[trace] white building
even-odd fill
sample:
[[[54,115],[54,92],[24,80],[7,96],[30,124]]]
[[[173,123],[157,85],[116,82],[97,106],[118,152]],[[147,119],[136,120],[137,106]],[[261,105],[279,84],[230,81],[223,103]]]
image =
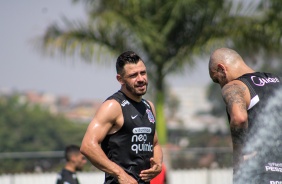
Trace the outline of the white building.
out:
[[[198,86],[194,86],[184,87],[174,87],[171,91],[172,94],[178,97],[178,99],[180,102],[179,109],[176,115],[178,118],[182,120],[183,124],[179,123],[169,123],[170,128],[182,126],[190,130],[199,131],[206,129],[212,132],[220,131],[222,132],[226,132],[229,130],[227,126],[226,119],[224,118],[218,118],[208,113],[212,107],[207,98],[207,87],[199,85]]]

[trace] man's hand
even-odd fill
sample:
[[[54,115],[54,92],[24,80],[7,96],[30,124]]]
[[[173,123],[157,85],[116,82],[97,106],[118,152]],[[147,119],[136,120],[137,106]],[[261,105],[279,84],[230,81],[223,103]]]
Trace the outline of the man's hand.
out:
[[[140,176],[142,180],[148,182],[158,175],[161,171],[162,170],[162,166],[161,163],[156,163],[154,159],[152,157],[150,160],[151,166],[151,168],[146,170],[141,171]]]
[[[132,177],[126,173],[125,172],[121,175],[120,175],[117,177],[118,179],[119,184],[138,184],[138,182]]]

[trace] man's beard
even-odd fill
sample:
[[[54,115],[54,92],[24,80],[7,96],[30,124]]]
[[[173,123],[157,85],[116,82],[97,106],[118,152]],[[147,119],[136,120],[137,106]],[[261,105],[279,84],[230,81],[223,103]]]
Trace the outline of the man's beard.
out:
[[[144,82],[146,86],[146,90],[141,92],[138,92],[135,88],[131,86],[127,83],[125,83],[126,87],[126,89],[132,93],[133,95],[140,96],[144,96],[142,95],[146,94],[148,83],[146,83]]]
[[[222,76],[221,75],[221,80],[222,86],[220,87],[223,87],[226,83],[227,85],[228,81],[226,75]]]

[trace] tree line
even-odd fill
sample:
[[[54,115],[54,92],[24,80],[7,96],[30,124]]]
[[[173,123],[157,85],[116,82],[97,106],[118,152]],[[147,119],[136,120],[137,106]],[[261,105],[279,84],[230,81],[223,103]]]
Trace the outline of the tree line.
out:
[[[33,152],[56,151],[63,151],[66,145],[71,144],[76,144],[80,145],[82,139],[87,127],[87,124],[73,122],[67,119],[62,115],[53,115],[48,111],[39,106],[28,103],[23,103],[17,95],[7,97],[1,96],[0,99],[0,115],[1,113],[0,122],[0,153],[23,152]],[[63,155],[60,157],[47,159],[43,157],[41,158],[26,158],[22,159],[16,158],[9,158],[1,159],[0,173],[5,172],[11,173],[15,172],[34,171],[35,167],[39,167],[43,170],[51,170],[57,167],[63,159]]]

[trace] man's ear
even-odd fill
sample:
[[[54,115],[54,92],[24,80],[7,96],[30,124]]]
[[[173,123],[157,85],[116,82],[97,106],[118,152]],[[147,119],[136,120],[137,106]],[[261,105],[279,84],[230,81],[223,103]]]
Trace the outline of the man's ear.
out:
[[[72,156],[71,154],[69,158],[70,162],[73,162],[75,159],[75,155],[73,153]]]
[[[122,77],[120,74],[117,74],[116,77],[117,81],[122,85],[124,84]]]
[[[217,71],[220,72],[226,73],[226,67],[222,64],[218,64],[217,67]]]

